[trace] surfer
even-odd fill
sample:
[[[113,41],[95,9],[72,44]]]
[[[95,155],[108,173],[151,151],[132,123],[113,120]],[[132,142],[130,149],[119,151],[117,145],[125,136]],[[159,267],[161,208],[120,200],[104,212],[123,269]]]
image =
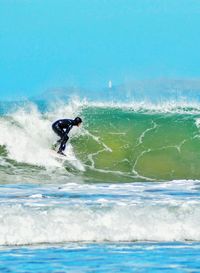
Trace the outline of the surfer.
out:
[[[66,156],[63,151],[65,150],[66,144],[69,138],[68,135],[69,131],[71,130],[73,126],[77,126],[78,127],[81,125],[82,121],[83,120],[79,117],[76,117],[74,120],[70,119],[61,119],[56,121],[52,124],[52,128],[53,130],[60,138],[53,146],[54,150],[59,144],[60,146],[58,152],[60,154],[64,156]]]

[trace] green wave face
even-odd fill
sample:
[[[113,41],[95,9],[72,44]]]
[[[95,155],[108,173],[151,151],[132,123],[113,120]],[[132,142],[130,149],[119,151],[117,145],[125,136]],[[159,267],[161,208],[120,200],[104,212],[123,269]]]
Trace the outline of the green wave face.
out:
[[[117,181],[121,182],[138,181],[155,181],[179,179],[200,179],[200,138],[199,129],[196,123],[199,115],[186,114],[147,113],[143,113],[120,109],[88,107],[82,110],[82,114],[84,118],[84,124],[85,132],[80,136],[73,138],[72,141],[76,154],[87,167],[86,172],[83,174],[85,179],[97,181]]]

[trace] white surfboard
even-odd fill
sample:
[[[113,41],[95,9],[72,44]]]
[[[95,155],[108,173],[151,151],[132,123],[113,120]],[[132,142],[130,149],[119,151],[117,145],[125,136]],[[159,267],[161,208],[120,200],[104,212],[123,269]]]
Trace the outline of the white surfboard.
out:
[[[68,164],[68,163],[75,168],[81,171],[85,171],[85,167],[84,166],[81,162],[81,161],[77,159],[73,151],[73,147],[69,144],[68,144],[64,152],[67,155],[65,156],[61,155],[57,153],[57,151],[52,150],[51,153],[54,158],[58,161],[63,164]]]

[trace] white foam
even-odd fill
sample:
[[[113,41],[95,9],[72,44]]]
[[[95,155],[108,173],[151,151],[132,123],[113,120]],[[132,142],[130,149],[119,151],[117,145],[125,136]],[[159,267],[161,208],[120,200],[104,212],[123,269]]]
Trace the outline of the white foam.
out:
[[[146,206],[139,205],[125,206],[116,205],[112,207],[91,208],[83,206],[79,206],[60,208],[44,208],[40,210],[31,208],[26,208],[19,205],[8,207],[1,207],[0,216],[0,245],[19,245],[24,244],[47,243],[79,242],[82,241],[110,241],[114,242],[123,241],[178,241],[189,240],[200,241],[200,232],[199,228],[200,222],[200,207],[186,204],[177,206],[165,206],[161,207],[156,205]]]
[[[162,101],[155,103],[143,100],[144,101],[139,101],[135,100],[124,103],[122,102],[93,102],[85,100],[81,102],[78,103],[80,104],[82,108],[87,107],[111,108],[127,109],[132,111],[135,112],[141,112],[160,113],[189,114],[193,115],[198,114],[200,113],[200,103],[195,101],[190,101],[190,102],[183,100],[177,100],[179,101],[174,100],[170,100]]]
[[[21,107],[15,112],[6,117],[3,117],[0,121],[0,145],[5,145],[8,152],[9,159],[10,158],[20,162],[47,167],[62,167],[62,162],[58,161],[56,157],[53,156],[51,150],[51,146],[57,137],[52,130],[51,127],[52,122],[59,118],[73,117],[74,115],[73,111],[77,110],[75,105],[73,110],[72,105],[58,108],[58,111],[53,111],[42,115],[34,104],[30,104],[25,107]],[[76,158],[72,148],[69,143],[68,148],[70,155],[68,159],[69,161],[72,160],[72,164],[79,169],[84,170],[84,168],[80,161]]]
[[[197,118],[195,123],[198,128],[200,127],[200,118]]]
[[[43,198],[42,194],[34,194],[29,197],[31,198]]]
[[[5,195],[0,204],[0,245],[15,245],[45,243],[53,243],[76,242],[84,241],[91,242],[95,241],[99,242],[106,241],[116,242],[123,241],[182,241],[187,240],[196,241],[200,241],[200,214],[199,191],[199,181],[186,181],[173,181],[165,183],[145,183],[119,184],[107,185],[109,184],[83,184],[71,183],[58,187],[51,185],[41,187],[37,186],[32,187],[28,186],[18,187],[17,185],[0,187],[0,195]]]

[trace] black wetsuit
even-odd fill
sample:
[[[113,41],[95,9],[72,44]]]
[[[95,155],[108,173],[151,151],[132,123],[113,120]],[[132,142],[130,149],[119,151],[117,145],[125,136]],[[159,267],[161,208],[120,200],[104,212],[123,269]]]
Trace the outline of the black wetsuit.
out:
[[[68,119],[60,119],[62,120],[58,120],[52,124],[52,128],[53,130],[60,138],[61,139],[56,142],[60,144],[59,151],[60,152],[64,151],[66,146],[66,144],[69,138],[68,135],[69,132],[72,128],[75,125],[74,120]]]

